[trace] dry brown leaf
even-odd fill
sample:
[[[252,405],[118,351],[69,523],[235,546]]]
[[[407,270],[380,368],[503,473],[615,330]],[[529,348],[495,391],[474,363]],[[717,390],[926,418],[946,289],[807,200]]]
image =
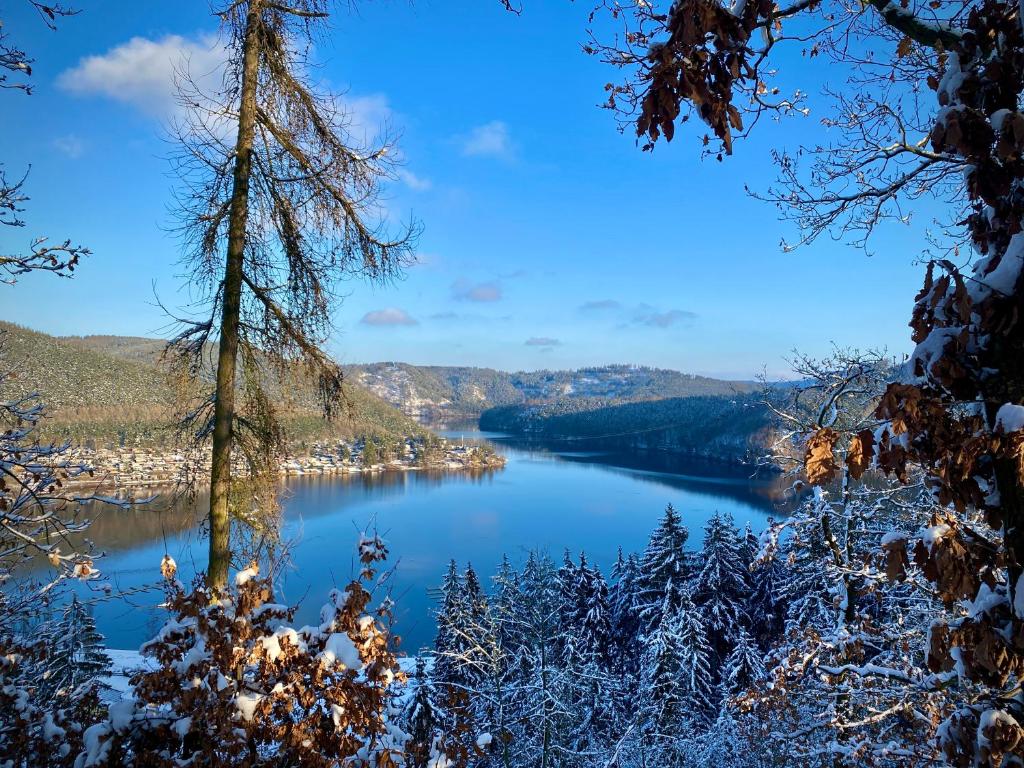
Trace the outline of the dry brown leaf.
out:
[[[874,433],[869,429],[863,429],[851,438],[846,461],[852,479],[859,479],[871,465],[874,455]]]
[[[838,435],[835,431],[829,428],[823,428],[814,433],[808,440],[804,461],[804,466],[808,481],[814,485],[820,485],[826,483],[834,478],[838,469],[838,465],[835,459],[834,450]]]
[[[883,543],[882,548],[885,553],[887,578],[894,581],[903,581],[906,577],[906,568],[909,563],[909,558],[907,552],[907,536],[899,538],[893,538]]]
[[[165,554],[162,559],[160,569],[162,575],[164,579],[169,580],[173,579],[176,575],[177,567],[175,561],[167,554]]]

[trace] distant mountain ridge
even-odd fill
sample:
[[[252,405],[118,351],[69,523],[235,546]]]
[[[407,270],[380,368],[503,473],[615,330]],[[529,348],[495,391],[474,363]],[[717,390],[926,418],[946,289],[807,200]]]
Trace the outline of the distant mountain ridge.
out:
[[[387,362],[345,366],[350,378],[409,415],[425,422],[474,420],[490,408],[523,404],[598,399],[616,403],[705,396],[726,397],[758,391],[761,386],[754,382],[721,380],[671,370],[629,365],[614,365],[555,371],[517,372],[513,373],[487,368],[441,366],[418,366],[405,363]]]
[[[632,450],[657,449],[735,457],[750,451],[765,420],[753,395],[761,386],[753,382],[723,380],[652,367],[613,365],[556,371],[514,372],[463,366],[425,366],[390,362],[345,366],[352,413],[327,426],[318,416],[308,384],[295,377],[275,383],[291,437],[302,440],[333,435],[391,437],[425,432],[423,424],[479,420],[481,427],[535,437],[594,440],[615,433],[606,443]],[[157,364],[166,342],[155,338],[105,335],[54,337],[0,320],[8,359],[16,363],[18,393],[41,392],[50,406],[46,429],[51,435],[83,440],[166,439],[173,419],[171,387]]]
[[[82,336],[56,337],[0,320],[0,331],[6,363],[14,367],[15,375],[4,397],[39,393],[48,407],[43,429],[46,437],[105,443],[129,440],[161,442],[170,437],[174,417],[171,385],[157,364],[166,342],[160,339],[116,336]],[[352,407],[351,412],[344,411],[331,423],[324,422],[315,407],[312,386],[296,377],[282,387],[282,414],[291,439],[302,440],[330,437],[360,437],[369,435],[384,439],[425,434],[426,430],[420,424],[352,381],[345,390]]]

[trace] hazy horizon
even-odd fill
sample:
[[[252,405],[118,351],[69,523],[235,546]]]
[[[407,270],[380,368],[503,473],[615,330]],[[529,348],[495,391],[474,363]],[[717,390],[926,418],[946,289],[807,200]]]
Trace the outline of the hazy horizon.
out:
[[[740,377],[721,376],[699,371],[636,363],[626,360],[609,360],[602,362],[563,367],[541,366],[533,368],[516,368],[465,364],[457,361],[449,362],[428,363],[405,359],[379,359],[343,361],[345,366],[364,366],[390,364],[404,364],[423,367],[471,368],[496,371],[510,374],[573,370],[619,366],[638,367],[665,370],[708,378],[746,383],[757,380],[756,376],[746,378]],[[58,339],[119,338],[129,338],[160,342],[166,342],[166,337],[136,333],[114,333],[92,332],[61,334],[51,334],[39,328],[33,327],[17,320],[0,317],[0,323],[5,322],[20,326],[30,331],[41,333]],[[789,380],[785,376],[774,380]]]

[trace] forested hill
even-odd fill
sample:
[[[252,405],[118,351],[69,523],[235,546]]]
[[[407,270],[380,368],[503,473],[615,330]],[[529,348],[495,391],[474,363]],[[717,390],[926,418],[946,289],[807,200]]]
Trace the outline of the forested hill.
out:
[[[165,343],[160,339],[112,336],[55,337],[0,320],[0,341],[3,345],[3,354],[17,373],[11,387],[11,397],[40,392],[49,408],[42,431],[50,438],[70,438],[77,441],[94,440],[103,443],[126,439],[161,442],[171,436],[167,425],[173,421],[171,388],[157,361]],[[312,387],[305,381],[289,382],[287,397],[282,398],[289,435],[298,440],[329,436],[348,437],[371,435],[382,438],[422,434],[425,428],[372,393],[353,383],[346,391],[353,408],[327,425],[315,409]]]
[[[434,366],[418,366],[402,363],[376,363],[346,367],[350,377],[408,414],[425,421],[476,419],[489,408],[535,402],[575,401],[592,402],[596,399],[619,403],[643,400],[705,396],[731,396],[755,391],[759,386],[752,382],[727,381],[662,369],[622,365],[615,365],[560,371],[545,371],[512,373],[484,368]]]
[[[696,456],[733,463],[745,462],[762,453],[769,421],[767,411],[757,394],[738,394],[731,396],[697,396],[619,403],[598,399],[562,399],[549,403],[498,407],[484,412],[480,418],[481,429],[551,440],[565,440],[579,443],[580,447],[613,448],[632,451],[655,450]]]
[[[744,454],[765,421],[750,395],[758,386],[751,382],[732,382],[659,369],[620,365],[566,371],[506,372],[482,368],[381,363],[346,367],[353,410],[330,425],[323,424],[314,406],[311,388],[299,380],[280,384],[281,398],[290,434],[297,439],[373,434],[382,437],[415,434],[424,430],[416,421],[478,419],[484,428],[534,436],[585,439],[629,449],[661,449],[733,459]],[[167,426],[172,420],[170,386],[157,364],[165,342],[161,339],[119,336],[55,337],[0,321],[7,356],[18,370],[17,393],[43,392],[50,411],[44,428],[50,436],[110,442],[128,437],[160,442],[170,435]]]

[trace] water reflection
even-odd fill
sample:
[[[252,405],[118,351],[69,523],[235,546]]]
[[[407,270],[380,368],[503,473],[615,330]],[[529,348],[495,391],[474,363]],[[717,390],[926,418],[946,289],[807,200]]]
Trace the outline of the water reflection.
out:
[[[428,590],[436,586],[449,559],[472,563],[485,580],[491,575],[504,552],[520,560],[530,548],[544,548],[558,555],[563,549],[586,550],[591,561],[607,570],[619,548],[641,550],[664,505],[670,502],[680,509],[692,533],[691,544],[699,547],[701,525],[717,510],[732,513],[738,524],[760,525],[771,512],[779,483],[708,464],[661,455],[634,456],[594,451],[565,450],[565,446],[528,444],[496,436],[473,435],[473,439],[490,439],[508,458],[506,469],[454,474],[420,471],[371,475],[291,477],[284,484],[284,536],[289,545],[290,563],[277,580],[277,599],[300,604],[296,622],[313,623],[330,587],[345,585],[357,570],[353,548],[359,531],[374,524],[388,542],[395,571],[387,585],[400,603],[396,628],[410,651],[429,643],[434,631]],[[191,502],[163,503],[137,511],[103,510],[88,535],[106,555],[98,564],[117,589],[132,592],[127,600],[102,600],[95,605],[96,620],[112,647],[134,647],[152,635],[162,621],[159,589],[136,591],[159,585],[159,562],[165,551],[175,557],[184,582],[205,566],[206,544],[201,527],[205,496]]]

